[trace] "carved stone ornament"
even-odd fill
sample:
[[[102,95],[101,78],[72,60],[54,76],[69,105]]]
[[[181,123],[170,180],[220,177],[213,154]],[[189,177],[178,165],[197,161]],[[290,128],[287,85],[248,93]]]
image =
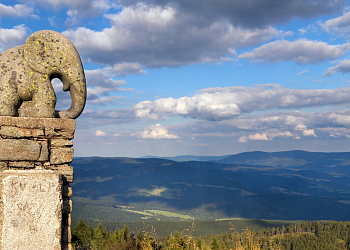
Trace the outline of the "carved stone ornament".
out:
[[[84,108],[86,100],[86,83],[83,66],[79,55],[73,43],[65,36],[57,32],[49,30],[41,30],[30,35],[24,44],[5,51],[0,54],[0,116],[38,117],[47,118],[56,118],[75,119],[81,114]],[[55,111],[56,96],[50,80],[55,78],[59,78],[62,82],[64,91],[70,91],[72,105],[67,111]]]

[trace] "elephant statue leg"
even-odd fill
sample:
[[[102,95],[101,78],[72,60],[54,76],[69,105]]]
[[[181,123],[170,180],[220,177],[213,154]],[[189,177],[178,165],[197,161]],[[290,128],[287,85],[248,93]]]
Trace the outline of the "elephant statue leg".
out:
[[[18,94],[18,90],[17,85],[22,81],[24,76],[23,71],[23,67],[18,68],[18,64],[23,64],[19,61],[22,57],[23,51],[20,47],[15,47],[0,54],[0,116],[18,116],[18,109],[22,102]]]

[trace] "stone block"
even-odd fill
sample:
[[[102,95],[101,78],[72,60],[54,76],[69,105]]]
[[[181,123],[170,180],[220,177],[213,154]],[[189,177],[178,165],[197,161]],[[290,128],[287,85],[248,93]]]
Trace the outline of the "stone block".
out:
[[[8,166],[6,162],[0,162],[0,171],[3,171],[8,169]]]
[[[52,148],[51,150],[50,159],[50,163],[53,164],[61,164],[68,163],[72,162],[74,154],[74,149],[70,148]]]
[[[0,206],[0,249],[18,250],[29,249],[62,250],[61,238],[62,234],[62,193],[61,189],[62,185],[62,181],[59,174],[52,171],[30,170],[32,171],[18,170],[6,170],[0,174],[0,192],[2,199]]]
[[[74,175],[73,167],[68,165],[69,164],[63,164],[61,165],[51,165],[50,168],[51,169],[59,173],[63,176],[63,180],[70,183],[71,182],[73,182],[73,173]]]
[[[41,150],[39,158],[36,160],[39,161],[44,162],[49,161],[49,156],[48,141],[46,140],[42,141],[36,141],[41,144]]]
[[[20,128],[13,126],[1,126],[0,131],[0,135],[4,137],[5,138],[15,138],[34,137],[36,138],[44,136],[44,130],[42,129],[34,129]]]
[[[69,243],[71,242],[71,213],[66,213],[68,214],[63,214],[62,218],[63,224],[62,238],[62,242]]]
[[[9,167],[14,168],[19,168],[30,169],[35,167],[34,163],[32,162],[25,161],[22,161],[18,162],[9,162]]]
[[[40,155],[41,149],[41,144],[35,141],[30,140],[26,139],[20,139],[16,140],[12,139],[3,139],[1,140],[0,141],[0,160],[17,161],[34,161],[38,160]]]
[[[73,139],[75,130],[75,119],[46,118],[42,118],[24,117],[18,117],[0,116],[0,126],[14,126],[18,128],[33,129],[41,129],[45,131],[45,137],[50,138],[56,138]]]
[[[62,147],[71,147],[73,146],[73,142],[69,140],[61,139],[52,139],[50,142],[50,144],[51,148]]]
[[[63,213],[71,213],[72,211],[72,202],[71,200],[67,198],[68,199],[63,199]]]
[[[63,185],[63,197],[71,197],[72,195],[72,188],[67,184],[68,185]]]

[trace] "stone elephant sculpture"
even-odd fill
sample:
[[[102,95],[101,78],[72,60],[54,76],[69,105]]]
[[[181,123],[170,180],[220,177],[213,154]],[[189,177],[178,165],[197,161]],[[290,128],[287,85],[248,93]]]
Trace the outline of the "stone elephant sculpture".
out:
[[[47,30],[41,30],[30,35],[24,44],[5,51],[0,54],[0,116],[8,116],[57,118],[75,119],[81,114],[84,108],[86,100],[86,83],[83,66],[79,55],[73,43],[66,37],[58,32]],[[50,80],[58,77],[62,82],[64,91],[70,91],[71,99],[71,106],[67,111],[55,111],[56,99],[56,95]]]

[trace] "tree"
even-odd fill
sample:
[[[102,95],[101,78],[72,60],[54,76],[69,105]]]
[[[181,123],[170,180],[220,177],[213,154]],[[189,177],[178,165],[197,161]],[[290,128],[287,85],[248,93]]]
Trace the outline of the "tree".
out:
[[[211,242],[210,245],[211,250],[220,250],[220,246],[216,238],[214,237]]]

